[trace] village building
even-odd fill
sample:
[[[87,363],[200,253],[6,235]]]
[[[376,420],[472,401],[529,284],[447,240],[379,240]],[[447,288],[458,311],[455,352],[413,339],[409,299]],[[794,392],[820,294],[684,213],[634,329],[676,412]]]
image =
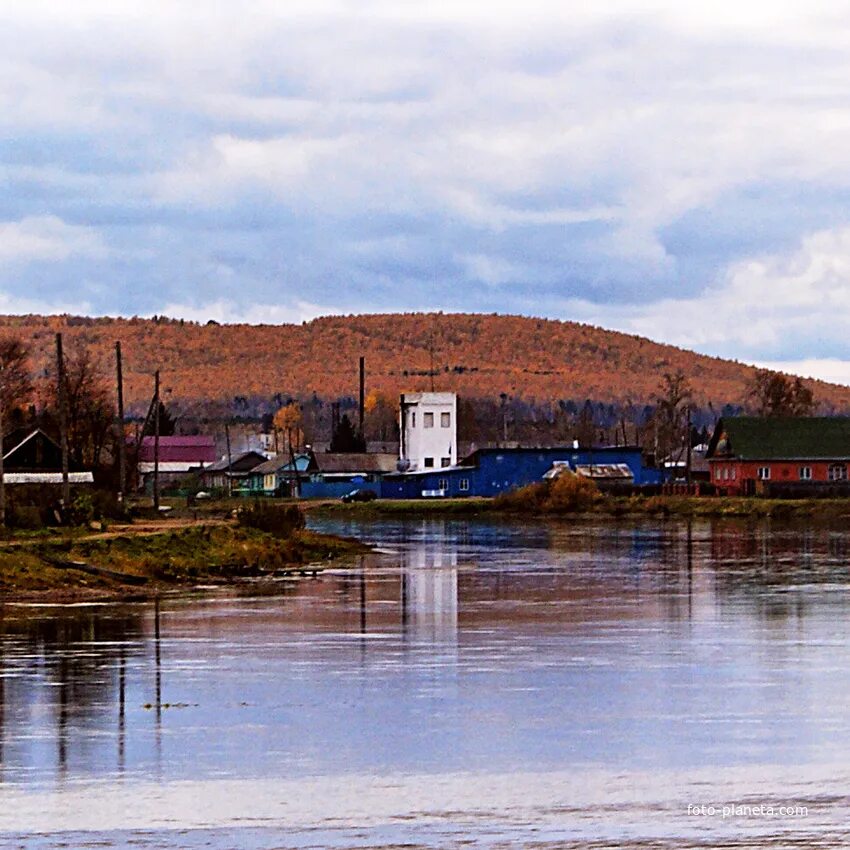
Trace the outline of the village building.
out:
[[[457,463],[457,397],[455,393],[444,392],[401,393],[399,409],[400,448],[398,469],[411,472],[452,467]]]
[[[532,483],[543,481],[547,475],[551,478],[567,469],[597,481],[620,486],[638,486],[659,485],[663,479],[660,470],[645,467],[641,447],[613,447],[581,448],[568,446],[564,447],[503,447],[479,449],[456,466],[443,469],[389,474],[383,478],[380,494],[383,498],[471,497],[492,497]]]
[[[294,497],[300,495],[300,484],[307,479],[310,473],[317,470],[318,466],[312,453],[299,453],[294,456],[287,452],[279,454],[254,468],[247,477],[247,491],[252,495],[287,497]]]
[[[711,481],[720,493],[730,495],[812,495],[816,492],[850,494],[848,471],[850,467],[850,417],[742,417],[725,417],[718,422],[708,448],[707,457],[711,472]]]
[[[159,436],[158,455],[158,474],[160,486],[169,486],[213,464],[216,460],[215,439],[211,436],[197,435],[187,436]],[[138,489],[151,490],[156,463],[156,439],[152,436],[144,436],[140,442],[137,459]]]
[[[340,498],[355,489],[370,489],[377,495],[381,495],[381,480],[389,473],[396,471],[398,463],[397,455],[385,453],[353,453],[328,452],[313,455],[313,463],[306,478],[300,485],[301,495],[306,498]]]
[[[248,494],[249,490],[248,480],[252,471],[267,460],[266,456],[260,452],[253,450],[248,450],[232,456],[229,460],[225,457],[205,468],[200,474],[201,485],[208,489],[231,490],[233,494]]]
[[[3,480],[6,485],[59,485],[63,484],[62,467],[62,451],[60,445],[42,430],[38,428],[17,430],[3,436]],[[71,486],[92,485],[94,480],[92,472],[73,468],[69,472],[68,479]]]

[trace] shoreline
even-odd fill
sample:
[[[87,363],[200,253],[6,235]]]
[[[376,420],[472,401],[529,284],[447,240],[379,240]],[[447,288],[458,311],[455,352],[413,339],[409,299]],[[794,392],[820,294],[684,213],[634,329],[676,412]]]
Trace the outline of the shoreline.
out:
[[[293,582],[316,575],[331,565],[342,566],[352,557],[372,551],[358,540],[301,529],[284,538],[221,520],[187,522],[164,521],[122,525],[113,530],[87,534],[73,529],[0,541],[0,605],[19,602],[57,604],[104,601],[143,601],[171,593],[249,588],[254,594],[280,593]]]
[[[509,505],[501,504],[499,498],[479,498],[419,500],[377,500],[365,503],[346,504],[338,503],[302,504],[302,508],[310,515],[357,518],[420,517],[439,516],[512,518],[519,519],[531,516],[542,519],[603,518],[685,518],[793,519],[830,520],[850,519],[850,498],[772,499],[757,497],[697,496],[656,495],[652,496],[603,496],[592,505],[572,510],[543,510],[531,503],[523,505],[514,501]]]

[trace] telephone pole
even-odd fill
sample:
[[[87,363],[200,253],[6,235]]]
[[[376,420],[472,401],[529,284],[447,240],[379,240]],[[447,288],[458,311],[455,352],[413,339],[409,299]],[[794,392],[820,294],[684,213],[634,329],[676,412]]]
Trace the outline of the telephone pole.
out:
[[[63,351],[63,343],[61,331],[56,333],[57,379],[58,383],[59,421],[62,459],[62,493],[63,511],[67,511],[70,506],[69,463],[67,394],[67,384],[65,372],[65,363]]]
[[[3,365],[0,363],[0,526],[5,526],[6,522],[6,501],[5,484],[4,461],[4,452],[3,435],[4,427],[3,420],[4,408],[3,391],[5,387],[5,376],[3,372]]]
[[[154,465],[153,488],[153,504],[154,508],[158,513],[160,505],[159,482],[159,448],[160,426],[160,371],[156,369],[155,376],[154,405]]]
[[[117,408],[118,468],[118,492],[117,496],[119,504],[123,504],[124,500],[126,481],[126,451],[124,431],[124,410],[123,387],[122,354],[120,341],[115,342],[117,377]]]

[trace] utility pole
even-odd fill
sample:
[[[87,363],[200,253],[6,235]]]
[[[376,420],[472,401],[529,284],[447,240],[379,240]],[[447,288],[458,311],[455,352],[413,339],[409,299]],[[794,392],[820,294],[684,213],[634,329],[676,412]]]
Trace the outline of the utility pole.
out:
[[[692,461],[692,441],[691,436],[692,422],[691,415],[692,417],[691,407],[688,405],[687,414],[686,452],[686,482],[690,491],[690,486],[692,482],[692,475],[691,471]]]
[[[227,456],[227,469],[226,473],[227,479],[227,487],[228,497],[232,497],[232,485],[231,468],[232,464],[231,447],[229,428],[229,424],[227,422],[225,425],[226,446]]]
[[[3,420],[4,408],[3,391],[5,387],[5,376],[3,372],[3,365],[0,363],[0,526],[6,526],[6,504],[3,436],[4,427]]]
[[[126,481],[126,451],[124,431],[124,410],[123,387],[122,354],[120,341],[115,341],[117,376],[117,400],[118,476],[118,492],[117,496],[119,504],[123,504],[124,500]]]
[[[63,511],[67,511],[70,506],[69,461],[67,395],[67,384],[65,372],[65,363],[63,351],[62,333],[57,331],[56,338],[57,375],[58,386],[59,416],[60,435],[62,459],[62,503]]]
[[[363,439],[365,445],[364,419],[365,403],[365,357],[360,355],[359,362],[359,437]]]
[[[160,371],[156,369],[155,376],[154,405],[154,466],[153,489],[153,505],[158,514],[160,505],[159,482],[159,448],[160,426]]]

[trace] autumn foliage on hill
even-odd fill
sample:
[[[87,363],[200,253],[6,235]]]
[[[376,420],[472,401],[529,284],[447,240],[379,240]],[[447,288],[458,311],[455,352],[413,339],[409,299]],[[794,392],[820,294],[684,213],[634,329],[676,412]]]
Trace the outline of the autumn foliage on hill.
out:
[[[114,342],[121,340],[124,356],[125,392],[128,408],[144,409],[150,399],[153,372],[160,368],[168,399],[178,402],[219,401],[228,406],[236,399],[267,399],[273,411],[282,397],[334,399],[356,397],[358,356],[366,356],[368,391],[392,399],[398,392],[428,389],[453,390],[468,399],[520,399],[539,405],[566,399],[585,399],[614,404],[649,404],[663,374],[681,370],[689,379],[695,404],[719,409],[725,404],[745,405],[756,370],[735,362],[704,356],[641,338],[576,323],[510,316],[457,314],[394,314],[325,317],[297,325],[206,325],[164,318],[128,319],[26,316],[0,317],[0,329],[29,343],[36,375],[50,370],[55,333],[62,330],[68,350],[88,349],[93,362],[108,375],[114,374]],[[807,381],[823,411],[850,412],[850,388]]]

